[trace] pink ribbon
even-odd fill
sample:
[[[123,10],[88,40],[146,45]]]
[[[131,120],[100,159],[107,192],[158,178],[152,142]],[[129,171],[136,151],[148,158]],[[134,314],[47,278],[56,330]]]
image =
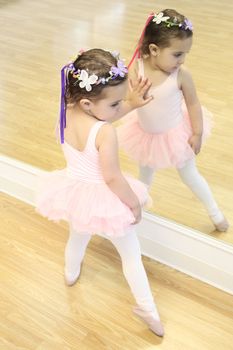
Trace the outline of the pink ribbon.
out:
[[[154,13],[151,13],[148,17],[145,24],[141,35],[139,40],[135,51],[129,64],[128,65],[128,70],[136,57],[137,55],[139,59],[140,57],[140,52],[139,50],[143,40],[146,29],[148,25],[151,21],[154,16]]]

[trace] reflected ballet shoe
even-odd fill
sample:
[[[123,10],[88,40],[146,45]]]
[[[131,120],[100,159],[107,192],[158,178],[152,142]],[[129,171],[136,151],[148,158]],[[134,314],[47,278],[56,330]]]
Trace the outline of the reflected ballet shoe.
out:
[[[149,329],[157,335],[161,337],[165,336],[164,335],[164,329],[161,322],[153,316],[151,312],[145,311],[139,307],[134,307],[133,310],[134,313],[148,325]]]
[[[224,218],[224,220],[217,224],[215,222],[214,225],[217,231],[224,232],[226,232],[228,230],[229,226],[229,225],[228,221]]]
[[[65,279],[65,281],[68,286],[71,286],[75,284],[79,277],[81,268],[80,265],[78,269],[75,273],[68,272],[65,268],[65,275],[64,273]]]
[[[210,218],[217,231],[221,232],[225,232],[229,228],[229,224],[228,222],[221,211],[218,209],[216,209],[215,212],[209,215]]]

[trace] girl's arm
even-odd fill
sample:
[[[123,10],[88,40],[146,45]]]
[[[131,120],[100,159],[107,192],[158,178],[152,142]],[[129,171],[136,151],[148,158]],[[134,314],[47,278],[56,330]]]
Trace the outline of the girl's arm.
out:
[[[150,89],[151,85],[147,78],[143,79],[142,78],[138,78],[134,81],[129,78],[129,88],[127,93],[127,97],[123,102],[121,108],[119,112],[120,116],[123,116],[128,113],[135,109],[143,106],[150,102],[153,98],[152,96],[147,96],[148,90]]]
[[[183,93],[186,104],[190,118],[193,131],[193,134],[189,140],[189,142],[195,154],[198,154],[200,151],[202,141],[203,123],[202,112],[200,103],[198,98],[196,92],[195,86],[191,75],[185,67],[181,67],[179,72],[178,81],[180,83],[181,89]]]
[[[120,168],[118,154],[118,146],[116,133],[114,127],[110,124],[104,124],[97,135],[96,146],[99,152],[100,159],[100,163],[104,180],[111,190],[113,192],[119,197],[119,199],[129,207],[133,213],[135,217],[135,223],[139,222],[141,218],[141,206],[137,197],[122,174]]]
[[[132,110],[143,106],[150,102],[153,98],[152,96],[148,96],[148,92],[151,86],[151,84],[148,80],[147,78],[138,77],[137,67],[138,65],[136,61],[135,61],[131,67],[128,73],[128,82],[129,80],[127,95],[126,99],[123,101],[122,106],[119,112],[118,119],[128,113],[132,111]]]

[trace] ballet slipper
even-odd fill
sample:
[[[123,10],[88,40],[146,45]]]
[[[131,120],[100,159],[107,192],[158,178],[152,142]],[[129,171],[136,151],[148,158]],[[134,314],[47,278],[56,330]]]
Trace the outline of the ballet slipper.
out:
[[[79,267],[75,274],[68,272],[65,268],[65,281],[68,286],[71,286],[75,284],[78,279],[80,274],[81,266],[79,266]]]
[[[222,232],[226,232],[229,227],[229,224],[225,217],[224,218],[221,222],[217,223],[214,223],[214,225],[217,231]]]
[[[144,310],[139,307],[134,307],[133,310],[134,313],[139,317],[148,325],[149,329],[157,335],[161,337],[165,336],[164,335],[164,329],[161,322],[154,317],[153,317],[152,313]]]

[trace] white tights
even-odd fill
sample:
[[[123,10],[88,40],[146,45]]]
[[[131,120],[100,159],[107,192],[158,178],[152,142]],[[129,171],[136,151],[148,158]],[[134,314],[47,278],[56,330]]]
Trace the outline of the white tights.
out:
[[[192,160],[187,161],[184,167],[177,169],[183,183],[185,183],[203,204],[212,220],[216,224],[222,221],[224,217],[221,211],[220,211],[211,191],[208,184],[204,178],[199,172],[197,168],[195,163],[195,159],[190,159]],[[140,173],[139,177],[141,181],[145,183],[149,188],[152,182],[155,171],[154,169],[147,167],[140,167]]]
[[[148,280],[141,258],[141,254],[139,242],[136,233],[131,227],[125,236],[114,238],[106,236],[113,244],[121,257],[123,272],[137,303],[143,310],[152,312],[154,316],[159,320],[159,316],[150,288]],[[80,233],[76,232],[71,229],[69,238],[65,250],[65,261],[66,269],[71,273],[75,274],[81,263],[84,257],[87,246],[91,238],[91,235],[87,233]]]

